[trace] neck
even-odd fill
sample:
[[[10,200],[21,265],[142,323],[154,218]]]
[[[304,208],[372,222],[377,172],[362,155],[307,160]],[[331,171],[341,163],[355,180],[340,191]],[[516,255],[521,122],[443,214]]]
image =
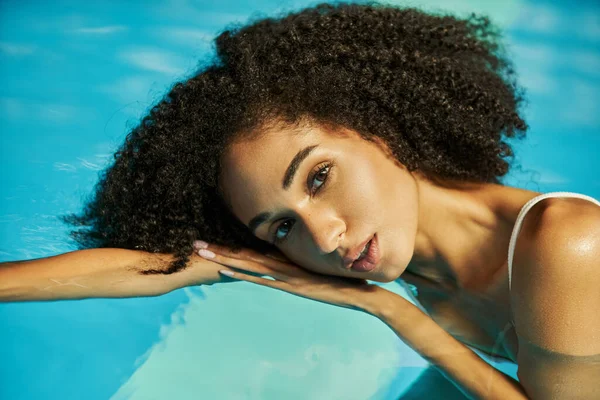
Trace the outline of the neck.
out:
[[[510,236],[519,211],[525,202],[540,193],[495,184],[463,183],[441,186],[415,174],[419,196],[419,216],[414,254],[406,271],[410,273],[457,290],[484,288],[501,268],[506,266]]]

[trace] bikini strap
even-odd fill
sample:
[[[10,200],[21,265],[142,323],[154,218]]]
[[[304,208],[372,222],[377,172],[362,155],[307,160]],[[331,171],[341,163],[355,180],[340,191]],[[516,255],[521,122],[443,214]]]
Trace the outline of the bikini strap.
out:
[[[508,254],[508,270],[509,290],[510,292],[511,285],[512,265],[514,250],[519,232],[526,214],[535,204],[544,199],[554,197],[567,197],[578,198],[591,201],[600,207],[600,201],[597,200],[590,196],[578,193],[568,192],[550,192],[535,197],[528,201],[522,208],[518,216],[511,235]]]

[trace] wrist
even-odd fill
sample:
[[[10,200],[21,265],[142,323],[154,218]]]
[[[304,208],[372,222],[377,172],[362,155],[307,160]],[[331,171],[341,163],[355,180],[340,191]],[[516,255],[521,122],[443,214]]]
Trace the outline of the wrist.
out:
[[[384,320],[394,313],[394,310],[397,306],[398,299],[403,300],[402,297],[390,291],[378,286],[374,285],[374,290],[366,294],[361,300],[359,308],[363,311],[380,319]]]

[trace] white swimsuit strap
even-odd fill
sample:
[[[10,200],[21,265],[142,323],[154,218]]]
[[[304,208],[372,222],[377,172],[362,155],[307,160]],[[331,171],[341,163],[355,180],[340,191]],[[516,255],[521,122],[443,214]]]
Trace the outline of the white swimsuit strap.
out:
[[[522,223],[527,212],[538,202],[544,199],[552,197],[573,197],[591,201],[600,206],[600,201],[597,200],[590,196],[582,194],[570,192],[550,192],[535,197],[528,201],[522,208],[518,216],[511,235],[508,254],[508,269],[509,291],[511,287],[512,263],[514,250],[518,234],[521,228]]]

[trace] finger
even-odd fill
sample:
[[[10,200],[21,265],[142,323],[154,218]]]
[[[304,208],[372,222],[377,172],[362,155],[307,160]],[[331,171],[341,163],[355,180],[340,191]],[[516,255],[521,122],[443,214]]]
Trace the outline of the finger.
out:
[[[228,269],[219,270],[219,272],[224,275],[234,279],[246,281],[280,290],[289,291],[290,285],[285,282],[280,281],[276,280],[269,280],[264,278],[246,274]]]
[[[254,256],[262,256],[261,254],[249,249],[242,249],[235,251],[228,247],[200,241],[196,241],[193,246],[198,250],[202,249],[206,249],[211,251],[231,258],[242,259],[250,259]],[[197,245],[198,242],[202,243],[201,245]]]
[[[273,253],[265,253],[265,256],[273,259],[280,262],[284,263],[288,263],[291,261],[284,256],[283,256],[277,253]]]
[[[198,255],[211,261],[216,262],[222,265],[258,274],[259,275],[267,275],[281,281],[286,281],[290,277],[279,271],[270,268],[261,263],[258,263],[250,260],[234,258],[206,249],[202,249],[198,251]]]
[[[262,264],[267,267],[280,272],[289,274],[293,271],[297,271],[297,275],[303,272],[299,267],[279,258],[281,257],[276,253],[270,253],[275,255],[275,257],[268,256],[247,248],[236,251],[235,252],[230,248],[213,244],[208,244],[206,249],[218,254],[232,259],[243,260],[247,260]]]

